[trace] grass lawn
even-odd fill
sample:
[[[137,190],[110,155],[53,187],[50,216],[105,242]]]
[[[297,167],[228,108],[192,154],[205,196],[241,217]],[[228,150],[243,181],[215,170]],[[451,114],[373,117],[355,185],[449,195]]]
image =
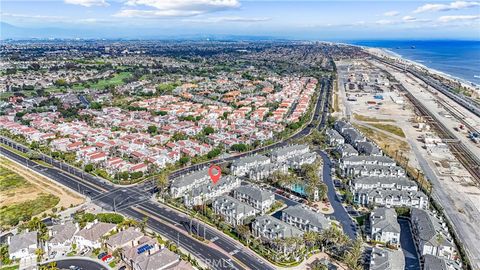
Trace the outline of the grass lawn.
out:
[[[1,166],[0,167],[0,192],[3,192],[18,188],[26,187],[31,184],[27,182],[24,178],[12,171]],[[0,158],[0,162],[2,162],[6,161],[2,158]],[[4,195],[3,193],[2,196]]]
[[[373,123],[369,125],[385,131],[396,135],[401,137],[405,138],[405,135],[403,131],[400,127],[394,125],[388,124]]]
[[[96,83],[91,85],[91,88],[102,89],[104,89],[111,85],[118,86],[124,84],[123,79],[127,78],[131,76],[131,72],[120,72],[115,75],[112,78],[104,80],[100,80]]]
[[[40,193],[39,196],[32,200],[25,201],[23,202],[4,206],[0,208],[0,216],[2,217],[0,221],[0,225],[3,226],[8,225],[12,226],[16,226],[20,221],[25,220],[30,220],[34,216],[39,214],[57,205],[60,200],[57,196],[51,195],[53,194]]]
[[[19,269],[19,265],[15,265],[13,266],[5,266],[0,268],[0,270],[14,270]]]
[[[394,120],[388,119],[380,119],[372,117],[368,117],[368,116],[361,115],[354,113],[353,115],[356,120],[368,122],[394,122]]]

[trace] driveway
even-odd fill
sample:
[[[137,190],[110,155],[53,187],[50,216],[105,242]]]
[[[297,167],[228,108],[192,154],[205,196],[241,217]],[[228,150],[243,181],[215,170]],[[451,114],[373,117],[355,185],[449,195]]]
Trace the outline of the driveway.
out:
[[[344,233],[352,240],[356,238],[357,236],[356,224],[353,221],[337,196],[331,174],[332,163],[327,154],[323,151],[317,150],[316,152],[322,157],[323,161],[323,180],[327,186],[328,190],[327,195],[331,205],[334,209],[334,213],[330,215],[342,225]]]

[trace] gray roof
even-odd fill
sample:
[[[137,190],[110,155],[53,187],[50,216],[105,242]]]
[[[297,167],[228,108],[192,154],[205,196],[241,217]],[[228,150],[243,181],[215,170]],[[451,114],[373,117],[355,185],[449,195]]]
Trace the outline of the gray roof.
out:
[[[217,207],[226,208],[230,211],[232,211],[238,215],[240,213],[247,214],[255,210],[253,207],[234,198],[229,196],[223,195],[222,195],[213,199],[213,204],[212,202],[213,207]]]
[[[358,183],[359,184],[371,185],[379,183],[382,184],[390,184],[394,183],[395,185],[406,186],[417,186],[415,182],[411,180],[410,180],[406,177],[380,176],[382,177],[376,176],[367,176],[363,177],[359,177],[352,180],[352,184],[354,185]]]
[[[383,248],[373,247],[371,253],[370,265],[369,270],[393,270],[404,269],[405,263],[403,252],[400,250],[390,250]]]
[[[316,153],[312,152],[307,152],[307,153],[296,155],[287,159],[289,160],[287,161],[292,162],[300,162],[304,160],[307,160],[311,158],[315,158],[316,160]]]
[[[352,126],[351,124],[345,121],[341,120],[337,121],[336,121],[334,125],[335,130],[339,131],[344,128],[351,128]]]
[[[397,215],[396,211],[392,208],[386,208],[380,207],[382,208],[377,208],[371,213],[370,218],[372,224],[372,228],[377,228],[381,230],[382,231],[387,232],[400,233],[400,226],[398,222],[397,221]]]
[[[111,246],[120,246],[139,238],[143,236],[143,234],[135,229],[135,228],[130,227],[125,230],[119,232],[109,237],[105,244],[107,244]]]
[[[399,172],[404,172],[403,168],[399,166],[387,166],[375,164],[362,164],[360,165],[345,165],[345,168],[348,170],[352,169],[357,170],[377,171],[388,172],[392,174],[393,173],[398,171]],[[354,157],[356,156],[352,156],[350,157]]]
[[[32,232],[27,232],[18,234],[11,237],[8,250],[10,254],[14,253],[22,249],[27,248],[31,245],[36,245],[37,243],[37,232],[35,231],[30,231]]]
[[[398,190],[380,189],[360,189],[354,192],[362,194],[363,193],[368,194],[369,197],[374,197],[372,198],[378,197],[382,198],[389,197],[398,197],[396,198],[404,197],[408,197],[411,199],[418,198],[416,199],[422,198],[427,199],[427,197],[423,192],[419,191]]]
[[[330,226],[330,222],[329,221],[323,214],[315,212],[311,210],[306,208],[299,204],[297,204],[297,205],[289,207],[283,210],[282,209],[283,214],[289,215],[290,216],[300,218],[300,219],[308,221],[308,224],[315,227],[319,228],[321,230],[328,228]]]
[[[205,169],[197,171],[184,175],[180,177],[173,179],[171,185],[173,187],[182,187],[190,184],[197,181],[207,181],[209,177],[208,169]]]
[[[287,155],[292,152],[302,150],[309,147],[308,145],[304,144],[296,144],[294,145],[287,146],[280,148],[278,148],[274,150],[272,150],[271,155],[272,156],[282,156]]]
[[[441,222],[438,218],[434,217],[431,213],[420,209],[413,208],[411,211],[411,219],[414,225],[416,226],[419,239],[429,243],[434,246],[452,246],[452,244],[445,239],[445,235],[442,234],[441,231],[447,231],[442,227]]]
[[[281,163],[275,162],[277,163],[270,163],[258,166],[250,169],[251,172],[263,171],[267,171],[267,172],[279,170],[284,166],[286,166],[285,163]]]
[[[98,241],[101,237],[109,232],[115,228],[116,228],[116,224],[99,222],[98,223],[92,224],[91,227],[87,228],[87,227],[79,231],[76,235],[84,238],[91,241]]]
[[[381,150],[376,145],[371,142],[367,142],[358,142],[357,144],[357,148],[359,151],[360,152],[365,153],[370,155],[374,155],[381,154]]]
[[[168,249],[165,248],[150,255],[144,253],[136,258],[136,262],[139,267],[139,269],[144,270],[153,270],[162,269],[175,263],[179,261],[179,256]]]
[[[251,163],[256,162],[264,162],[268,160],[269,160],[269,158],[263,155],[251,155],[253,156],[249,156],[234,160],[232,163],[232,166],[238,166],[236,167],[244,166]]]
[[[302,236],[303,232],[291,225],[269,215],[264,215],[256,218],[254,222],[255,223],[261,225],[258,227],[263,228],[267,228],[265,229],[271,233],[280,234],[281,234],[285,237]]]
[[[342,135],[348,140],[352,141],[363,140],[365,139],[363,135],[360,132],[353,128],[349,128],[344,130]]]
[[[262,202],[271,199],[272,195],[273,197],[274,195],[272,192],[255,187],[247,185],[243,186],[241,186],[234,189],[233,191],[236,193],[246,194],[252,198],[257,201],[261,201]]]
[[[64,243],[72,238],[77,230],[77,226],[71,222],[66,222],[65,224],[53,225],[51,229],[52,235],[51,239],[48,241],[51,243]]]
[[[154,246],[158,244],[156,240],[152,238],[147,236],[143,236],[138,240],[138,244],[135,246],[128,246],[123,249],[122,253],[127,262],[131,260],[136,261],[136,258],[142,255],[143,253],[138,254],[138,248],[145,245],[149,245]]]
[[[342,135],[336,130],[332,129],[328,129],[326,132],[328,136],[332,137],[336,139],[340,139],[340,140],[344,139]]]
[[[423,270],[448,270],[447,265],[444,259],[428,254],[424,255],[424,265]]]
[[[369,162],[382,163],[394,163],[396,164],[394,160],[389,157],[385,156],[350,156],[352,157],[347,157],[343,159],[343,161],[356,162],[366,162],[371,163]]]
[[[358,154],[358,152],[352,145],[348,144],[344,144],[340,145],[340,146],[336,148],[337,152],[342,153],[346,152],[347,153],[354,153]]]
[[[230,175],[226,175],[221,177],[220,178],[216,184],[213,184],[213,182],[209,181],[201,184],[192,188],[192,190],[186,194],[193,196],[192,197],[202,196],[200,195],[204,194],[208,194],[217,189],[219,189],[225,186],[229,186],[233,184],[238,179],[235,177]]]

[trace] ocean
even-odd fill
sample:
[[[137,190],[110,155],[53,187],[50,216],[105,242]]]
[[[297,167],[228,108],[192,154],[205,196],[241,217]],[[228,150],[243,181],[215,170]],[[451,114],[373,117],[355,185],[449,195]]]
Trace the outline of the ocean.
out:
[[[480,85],[480,41],[443,40],[416,41],[400,40],[386,40],[376,41],[371,40],[367,41],[350,41],[345,43],[363,46],[382,48],[389,50],[397,54],[406,59],[411,60],[436,70],[467,81]]]

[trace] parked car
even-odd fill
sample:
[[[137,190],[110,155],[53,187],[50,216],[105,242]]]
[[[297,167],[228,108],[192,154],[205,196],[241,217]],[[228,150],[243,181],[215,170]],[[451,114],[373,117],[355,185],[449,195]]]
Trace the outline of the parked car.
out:
[[[110,255],[106,257],[109,257],[104,261],[107,263],[109,263],[114,260],[114,257]]]
[[[119,270],[125,270],[126,268],[126,266],[123,266],[118,269]]]
[[[58,252],[54,251],[50,254],[50,259],[56,258],[55,257],[57,253]]]
[[[105,252],[102,253],[101,253],[96,257],[99,259],[101,259],[107,255],[109,254]]]
[[[102,259],[102,261],[106,262],[108,259],[112,257],[112,256],[108,254],[109,255],[104,256]]]
[[[82,256],[86,254],[90,251],[90,248],[85,248],[81,251],[80,255]]]

